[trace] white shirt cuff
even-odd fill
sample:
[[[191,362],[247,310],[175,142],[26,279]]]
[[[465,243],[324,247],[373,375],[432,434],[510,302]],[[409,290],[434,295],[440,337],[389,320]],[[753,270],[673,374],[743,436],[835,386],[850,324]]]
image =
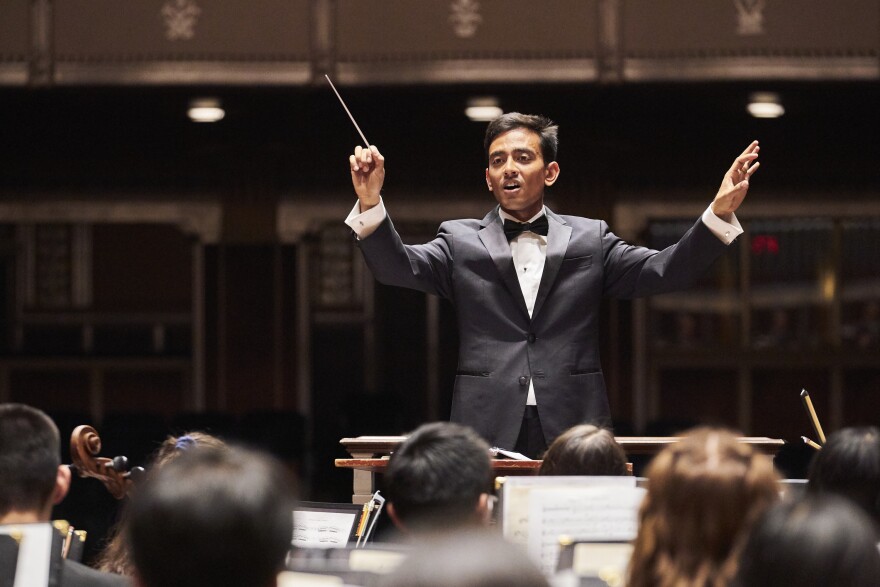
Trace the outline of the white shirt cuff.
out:
[[[363,213],[360,212],[360,202],[357,202],[345,220],[345,222],[356,234],[359,240],[367,237],[374,232],[387,216],[383,201],[380,195],[380,200],[379,204]]]
[[[731,213],[728,222],[722,219],[713,213],[710,206],[705,211],[702,216],[702,221],[711,232],[720,240],[729,246],[738,236],[744,232],[735,214]]]

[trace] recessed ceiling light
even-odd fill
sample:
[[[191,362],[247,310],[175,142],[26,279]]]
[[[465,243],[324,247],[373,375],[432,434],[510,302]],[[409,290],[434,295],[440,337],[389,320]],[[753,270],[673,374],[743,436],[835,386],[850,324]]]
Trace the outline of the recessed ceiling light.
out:
[[[211,122],[216,122],[225,118],[225,112],[221,106],[220,100],[216,98],[200,98],[191,100],[189,105],[188,114],[189,118],[194,122],[206,123]]]
[[[493,120],[503,114],[503,110],[499,107],[497,98],[489,96],[485,97],[477,97],[468,99],[465,114],[470,120],[484,122]]]
[[[777,118],[785,115],[785,110],[781,103],[779,95],[771,92],[757,92],[750,95],[749,102],[747,106],[747,110],[753,117],[760,118]]]

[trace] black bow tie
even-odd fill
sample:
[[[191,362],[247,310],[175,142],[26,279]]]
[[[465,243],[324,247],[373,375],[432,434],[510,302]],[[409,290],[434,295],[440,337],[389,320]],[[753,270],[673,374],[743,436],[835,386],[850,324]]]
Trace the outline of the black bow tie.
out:
[[[522,233],[527,231],[547,237],[549,225],[546,215],[543,215],[532,222],[522,223],[505,219],[503,225],[506,238],[510,241]]]

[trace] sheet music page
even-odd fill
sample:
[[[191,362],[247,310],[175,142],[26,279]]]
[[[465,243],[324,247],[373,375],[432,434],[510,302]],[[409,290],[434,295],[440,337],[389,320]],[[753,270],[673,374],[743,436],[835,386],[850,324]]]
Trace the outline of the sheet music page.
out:
[[[324,512],[303,510],[294,510],[294,529],[292,545],[297,547],[320,548],[341,548],[347,546],[352,527],[359,514],[355,513]]]
[[[7,525],[0,526],[0,533],[9,535],[16,531],[20,532],[22,536],[19,545],[17,566],[13,587],[40,587],[49,585],[50,570],[52,559],[53,534],[55,531],[51,524],[47,523]]]
[[[635,538],[638,527],[638,509],[646,492],[643,488],[629,487],[596,486],[584,487],[533,489],[529,501],[529,521],[528,552],[548,577],[555,571],[559,553],[559,536],[566,536],[576,539],[604,541],[628,541]]]
[[[507,476],[503,488],[501,520],[503,536],[510,541],[524,546],[528,545],[529,527],[529,496],[534,489],[554,487],[562,488],[567,487],[602,486],[627,487],[636,487],[636,478],[629,476]]]

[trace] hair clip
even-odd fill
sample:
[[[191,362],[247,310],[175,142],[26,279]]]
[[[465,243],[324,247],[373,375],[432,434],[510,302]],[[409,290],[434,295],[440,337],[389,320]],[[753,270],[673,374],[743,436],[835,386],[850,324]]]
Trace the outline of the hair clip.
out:
[[[182,450],[187,450],[192,447],[196,445],[196,440],[189,435],[183,435],[177,439],[175,445],[175,449]]]

